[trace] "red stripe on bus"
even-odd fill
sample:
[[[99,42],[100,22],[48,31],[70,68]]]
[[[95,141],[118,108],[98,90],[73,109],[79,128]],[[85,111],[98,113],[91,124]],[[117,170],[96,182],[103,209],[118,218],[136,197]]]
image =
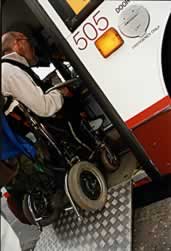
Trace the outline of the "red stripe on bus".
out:
[[[171,98],[168,96],[165,97],[154,104],[138,114],[132,118],[127,121],[126,122],[126,123],[128,127],[128,128],[132,128],[138,125],[143,122],[147,119],[149,118],[156,113],[161,111],[168,106],[171,105]]]

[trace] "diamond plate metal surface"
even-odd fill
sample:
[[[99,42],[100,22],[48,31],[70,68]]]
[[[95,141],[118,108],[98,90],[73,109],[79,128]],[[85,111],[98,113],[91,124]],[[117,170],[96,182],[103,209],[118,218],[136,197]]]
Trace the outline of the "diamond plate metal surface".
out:
[[[94,250],[103,251],[131,251],[132,237],[132,232],[131,228],[132,224],[132,189],[131,182],[127,182],[111,188],[110,188],[108,192],[108,197],[107,202],[103,210],[94,212],[82,211],[83,220],[79,222],[75,213],[73,210],[61,214],[59,220],[58,220],[56,229],[54,230],[52,226],[45,227],[36,246],[35,251],[64,251],[62,250],[71,251],[96,251]]]

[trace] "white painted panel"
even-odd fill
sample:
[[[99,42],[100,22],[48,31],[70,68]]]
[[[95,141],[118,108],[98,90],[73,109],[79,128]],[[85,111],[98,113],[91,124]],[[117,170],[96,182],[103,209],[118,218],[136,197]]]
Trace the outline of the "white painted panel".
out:
[[[118,25],[120,13],[116,13],[115,9],[122,1],[105,1],[93,12],[73,34],[69,36],[68,41],[85,66],[101,88],[105,94],[124,120],[126,121],[166,96],[167,94],[162,74],[161,63],[161,48],[164,30],[171,10],[171,1],[132,1],[123,9],[125,9],[134,4],[143,5],[148,11],[150,15],[150,23],[146,33],[143,37],[133,38],[129,38],[120,33]],[[120,34],[124,40],[123,46],[106,59],[104,59],[96,48],[93,41],[89,41],[86,50],[79,50],[77,46],[84,47],[84,40],[79,41],[78,46],[74,41],[73,36],[78,32],[75,38],[85,37],[83,30],[84,23],[91,22],[94,26],[93,16],[98,10],[100,10],[99,16],[107,17],[109,21],[109,27],[114,27]],[[88,31],[93,37],[93,31]],[[99,36],[104,32],[100,31],[98,35]],[[134,48],[136,43],[140,44]],[[144,39],[145,35],[148,38]]]
[[[46,12],[47,14],[53,22],[61,32],[64,37],[67,38],[71,33],[60,17],[57,13],[53,7],[49,2],[48,0],[38,0],[39,3],[43,8]]]

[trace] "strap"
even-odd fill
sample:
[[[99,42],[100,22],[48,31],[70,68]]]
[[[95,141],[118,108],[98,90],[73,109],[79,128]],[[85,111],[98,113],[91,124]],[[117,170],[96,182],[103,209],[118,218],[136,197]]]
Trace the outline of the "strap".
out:
[[[13,112],[15,108],[19,105],[19,102],[17,100],[13,100],[13,101],[9,106],[7,110],[5,110],[4,114],[7,116]]]
[[[37,85],[41,87],[44,85],[44,82],[40,79],[38,75],[34,73],[34,71],[29,67],[21,63],[11,59],[1,59],[1,63],[9,63],[13,65],[18,67],[29,74],[33,80],[36,84]]]
[[[3,111],[9,110],[8,109],[13,101],[13,97],[11,96],[5,96],[4,98]]]

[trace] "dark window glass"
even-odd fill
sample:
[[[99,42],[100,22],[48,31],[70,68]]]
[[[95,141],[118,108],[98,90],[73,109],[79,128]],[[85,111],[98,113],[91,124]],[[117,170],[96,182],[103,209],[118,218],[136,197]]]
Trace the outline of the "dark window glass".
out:
[[[66,24],[70,31],[74,31],[92,12],[99,4],[105,0],[92,0],[86,2],[88,2],[77,14],[74,8],[72,8],[71,4],[68,3],[67,0],[49,0],[49,1],[64,22]],[[74,0],[76,1],[78,0]]]

